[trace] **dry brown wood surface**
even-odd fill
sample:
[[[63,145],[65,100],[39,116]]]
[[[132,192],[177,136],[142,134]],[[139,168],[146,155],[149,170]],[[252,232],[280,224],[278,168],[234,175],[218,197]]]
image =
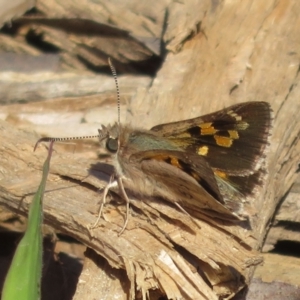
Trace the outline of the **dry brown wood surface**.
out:
[[[38,2],[36,7],[50,18],[78,19],[115,24],[135,37],[162,38],[168,51],[161,67],[153,79],[145,76],[120,76],[122,122],[144,128],[163,123],[202,115],[243,101],[268,101],[274,110],[274,122],[269,152],[266,160],[268,172],[264,185],[252,199],[252,229],[217,224],[212,220],[197,220],[199,228],[183,213],[165,203],[155,200],[131,199],[131,213],[127,227],[122,236],[117,235],[124,223],[125,205],[117,196],[105,206],[104,215],[95,229],[88,227],[96,221],[102,189],[107,184],[112,168],[107,160],[100,161],[96,155],[98,141],[68,146],[56,144],[44,201],[45,222],[61,232],[71,235],[89,247],[74,299],[113,299],[157,299],[164,294],[170,299],[230,299],[251,281],[255,267],[262,262],[261,250],[277,206],[296,180],[300,154],[299,132],[300,124],[299,48],[300,44],[300,4],[297,0],[237,1],[194,1],[185,2],[166,1],[156,7],[150,4],[137,5],[136,1],[128,1],[128,6],[115,3],[67,2]],[[55,67],[48,72],[39,70],[33,73],[1,71],[0,77],[1,101],[7,105],[1,107],[0,146],[0,205],[25,216],[41,177],[41,168],[47,153],[45,145],[40,145],[35,153],[31,151],[39,135],[95,135],[101,123],[111,123],[116,114],[114,82],[111,76],[94,75],[86,71],[78,58],[79,54],[92,61],[95,48],[101,40],[93,39],[85,48],[86,36],[63,30],[40,20],[33,25],[35,30],[44,30],[46,40],[63,49],[62,58],[64,71],[55,72]],[[284,217],[284,204],[275,219],[289,219],[297,225],[299,221],[297,209],[300,195],[296,192],[291,203],[296,208]],[[123,52],[125,45],[112,43],[117,49],[112,56],[123,63],[134,59]],[[18,22],[25,32],[32,24],[23,18]],[[106,56],[99,55],[94,65],[105,64]],[[268,248],[272,247],[279,238],[268,237]],[[27,46],[22,46],[21,54],[34,51]],[[291,239],[300,241],[297,230]],[[69,69],[81,69],[80,73],[70,73]],[[13,40],[18,46],[25,41]],[[82,125],[81,118],[89,121]]]

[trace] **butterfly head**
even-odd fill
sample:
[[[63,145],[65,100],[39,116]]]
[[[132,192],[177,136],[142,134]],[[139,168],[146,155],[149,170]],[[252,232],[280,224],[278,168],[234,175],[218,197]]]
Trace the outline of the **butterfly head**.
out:
[[[101,129],[98,129],[99,135],[99,139],[101,146],[102,144],[103,149],[106,149],[109,153],[113,154],[118,152],[119,146],[119,125],[120,124],[116,123],[112,126],[108,125],[107,127],[103,125]]]
[[[118,152],[120,143],[119,136],[120,132],[120,95],[119,88],[116,71],[109,58],[109,65],[111,69],[115,82],[117,94],[118,119],[118,122],[116,123],[112,126],[108,125],[107,127],[103,125],[101,129],[98,129],[99,136],[99,140],[102,147],[108,151],[109,153],[114,154]]]

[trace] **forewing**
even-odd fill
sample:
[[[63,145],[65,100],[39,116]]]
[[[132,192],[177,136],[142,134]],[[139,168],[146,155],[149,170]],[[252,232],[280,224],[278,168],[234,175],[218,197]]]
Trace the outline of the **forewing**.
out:
[[[260,168],[265,155],[265,151],[270,133],[272,119],[270,105],[265,102],[245,102],[227,108],[198,118],[156,126],[150,129],[167,138],[187,151],[192,152],[205,157],[211,167],[232,176],[244,176],[251,175]]]
[[[162,196],[172,202],[177,202],[190,211],[196,210],[219,218],[233,221],[239,218],[232,213],[241,211],[240,203],[234,203],[235,207],[226,207],[224,200],[220,192],[214,173],[207,163],[204,158],[195,154],[178,151],[152,150],[140,152],[131,156],[131,162],[139,162],[144,173],[151,177],[156,181],[164,185]]]

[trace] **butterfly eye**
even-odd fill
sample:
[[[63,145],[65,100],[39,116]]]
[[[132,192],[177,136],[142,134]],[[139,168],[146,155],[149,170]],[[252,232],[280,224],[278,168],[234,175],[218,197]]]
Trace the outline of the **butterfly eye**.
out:
[[[106,146],[107,150],[113,153],[117,152],[118,148],[118,139],[110,138],[108,138],[106,144]]]

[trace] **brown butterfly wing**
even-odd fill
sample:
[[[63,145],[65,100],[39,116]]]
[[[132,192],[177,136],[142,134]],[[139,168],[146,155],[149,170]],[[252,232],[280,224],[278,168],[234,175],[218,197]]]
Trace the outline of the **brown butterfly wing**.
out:
[[[265,158],[271,129],[272,117],[272,111],[268,102],[246,102],[231,106],[225,109],[198,118],[172,123],[155,126],[152,130],[179,146],[185,151],[203,156],[214,171],[221,192],[226,201],[238,201],[247,196],[253,193],[256,186],[261,185],[264,177],[264,173],[261,169]]]
[[[185,150],[204,156],[211,167],[225,172],[229,175],[238,176],[244,176],[252,174],[260,168],[262,161],[265,156],[265,150],[268,144],[272,121],[270,104],[266,102],[246,102],[231,106],[225,109],[193,119],[155,126],[151,130],[167,138]]]
[[[178,202],[183,208],[188,210],[192,214],[193,210],[225,220],[235,221],[239,219],[233,212],[239,212],[240,208],[239,205],[230,208],[226,207],[222,196],[220,192],[213,172],[203,157],[193,154],[179,151],[161,150],[152,150],[148,151],[143,151],[132,155],[130,160],[133,162],[139,162],[144,173],[152,178],[160,185],[161,191],[160,196],[171,202]]]

